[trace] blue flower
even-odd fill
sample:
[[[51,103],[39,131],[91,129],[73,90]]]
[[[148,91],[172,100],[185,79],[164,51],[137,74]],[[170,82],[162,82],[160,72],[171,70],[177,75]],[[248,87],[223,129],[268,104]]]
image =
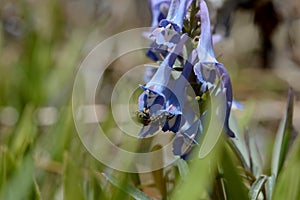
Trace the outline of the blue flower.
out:
[[[230,77],[226,68],[220,63],[218,63],[217,66],[218,75],[221,79],[221,86],[223,89],[225,93],[226,99],[226,106],[225,117],[224,128],[227,135],[231,137],[235,137],[235,135],[229,126],[229,119],[232,105],[233,97],[232,90],[232,86],[231,82]]]
[[[197,48],[198,55],[199,61],[194,67],[194,72],[197,76],[197,80],[201,83],[201,92],[205,92],[205,91],[210,89],[216,87],[219,80],[221,83],[221,88],[222,94],[224,94],[226,98],[226,112],[224,126],[225,131],[229,137],[234,137],[235,135],[229,127],[229,119],[231,110],[232,102],[232,87],[229,75],[225,67],[220,63],[216,60],[213,47],[211,29],[210,25],[210,21],[208,9],[206,3],[202,0],[200,2],[200,12],[201,30],[200,39]]]
[[[199,145],[199,143],[198,142],[201,136],[204,131],[203,122],[205,121],[207,112],[205,112],[199,117],[197,113],[187,105],[187,107],[184,112],[185,122],[181,127],[179,131],[176,134],[173,143],[173,154],[176,155],[180,156],[181,158],[186,159],[190,153],[194,145]]]
[[[159,26],[163,27],[167,27],[170,24],[176,32],[181,33],[182,31],[183,21],[187,11],[189,7],[193,0],[172,0],[169,10],[167,18],[160,21]]]
[[[173,48],[174,45],[178,43],[180,38],[180,34],[182,31],[183,21],[187,11],[190,5],[193,0],[172,0],[171,4],[169,8],[168,14],[166,19],[162,19],[159,23],[159,28],[154,29],[152,33],[148,37],[154,42],[150,46],[150,48],[147,53],[147,56],[155,62],[163,59],[167,55],[168,49]],[[156,22],[153,22],[152,27],[156,26]],[[158,13],[157,9],[154,10]]]
[[[203,131],[203,129],[200,118],[198,120],[190,122],[186,122],[185,126],[182,127],[188,127],[187,129],[181,128],[180,131],[177,132],[173,142],[173,153],[174,155],[183,156],[187,155],[191,150],[191,149],[195,144],[198,145],[197,139],[198,141],[199,137]]]
[[[156,62],[163,59],[174,46],[175,45],[180,41],[180,33],[179,35],[176,31],[166,28],[168,29],[162,28],[157,28],[149,35],[149,39],[153,41],[150,45],[149,49],[146,54],[149,58]]]
[[[170,93],[168,87],[172,69],[177,57],[182,50],[185,43],[188,37],[185,33],[181,38],[180,41],[172,50],[161,64],[152,78],[145,86],[141,86],[145,91],[140,95],[139,100],[139,111],[144,113],[144,117],[149,118],[149,121],[153,121],[156,123],[143,124],[146,126],[159,126],[163,125],[165,120],[168,119],[170,113],[171,107],[166,109],[166,103],[167,101],[166,96],[168,97]],[[143,129],[139,135],[144,137],[149,134],[153,134],[157,128],[150,128],[150,132],[148,127],[147,129],[143,128]]]
[[[172,0],[149,0],[149,3],[151,7],[152,17],[152,28],[156,28],[161,20],[166,18],[168,13],[169,8],[171,1]]]
[[[172,90],[168,90],[169,94],[167,96],[167,100],[165,105],[165,109],[169,114],[172,118],[168,119],[162,129],[164,131],[171,131],[175,133],[178,131],[181,125],[182,119],[183,106],[185,105],[186,95],[186,88],[189,82],[189,78],[193,68],[195,62],[197,57],[197,55],[195,51],[193,51],[190,55],[188,59],[186,61],[183,67],[183,70],[181,74],[178,79],[177,79],[168,87]]]
[[[151,33],[154,29],[158,27],[158,25],[161,20],[166,18],[171,1],[172,0],[149,0],[149,3],[151,7],[152,17],[152,23],[150,31],[143,34],[148,38],[153,37],[151,34]],[[146,54],[150,59],[156,62],[160,60],[162,60],[160,54],[163,54],[165,57],[167,54],[167,49],[158,45],[154,42],[150,45],[149,49]]]

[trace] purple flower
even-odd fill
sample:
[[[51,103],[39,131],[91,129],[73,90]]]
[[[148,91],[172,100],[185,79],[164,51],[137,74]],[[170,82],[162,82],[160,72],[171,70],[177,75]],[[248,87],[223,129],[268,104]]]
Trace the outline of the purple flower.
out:
[[[152,18],[152,23],[150,31],[143,34],[148,38],[153,38],[153,35],[151,35],[152,31],[157,28],[159,23],[161,20],[166,18],[171,1],[172,0],[149,0],[150,8],[151,6]],[[165,57],[167,54],[167,48],[162,47],[153,42],[150,46],[150,47],[146,54],[150,59],[156,62],[157,61],[161,60],[161,58],[160,54],[163,54]]]
[[[180,41],[180,33],[179,35],[176,31],[169,29],[161,28],[157,28],[149,35],[149,39],[153,41],[150,46],[149,49],[146,54],[149,58],[156,62],[163,59],[174,46],[176,44]]]
[[[235,137],[235,135],[229,126],[229,119],[232,105],[233,97],[232,90],[232,86],[231,82],[230,77],[226,68],[220,63],[218,63],[217,66],[218,75],[221,79],[221,87],[224,90],[226,98],[226,106],[225,117],[224,128],[227,135],[231,137]]]
[[[197,139],[196,137],[200,138],[199,137],[199,136],[203,131],[202,125],[200,119],[197,120],[191,123],[187,121],[184,127],[188,127],[187,129],[181,128],[180,131],[177,132],[175,138],[173,142],[173,154],[175,155],[182,156],[187,155],[195,144],[198,145]]]
[[[188,104],[187,107],[184,112],[185,122],[181,127],[180,129],[176,134],[173,143],[173,154],[179,156],[184,159],[189,155],[191,150],[194,145],[199,145],[199,143],[198,142],[201,136],[204,131],[204,129],[202,125],[205,120],[207,111],[205,112],[199,117],[197,113],[195,113],[193,109],[192,110]]]
[[[156,28],[161,20],[166,18],[168,13],[169,8],[171,1],[172,0],[149,0],[149,3],[151,7],[152,15],[152,28]]]
[[[194,67],[194,72],[197,76],[197,80],[201,83],[201,91],[204,92],[208,89],[210,89],[217,86],[219,80],[221,88],[222,94],[224,94],[226,98],[226,112],[224,126],[225,131],[229,137],[234,137],[235,135],[229,127],[229,120],[232,103],[232,87],[229,75],[225,67],[220,63],[216,60],[213,47],[212,40],[212,36],[211,31],[209,14],[207,6],[205,2],[202,0],[200,2],[200,10],[201,30],[200,39],[197,48],[198,55],[199,61]]]
[[[147,56],[154,61],[158,61],[167,55],[168,49],[173,48],[173,46],[179,42],[180,38],[180,34],[178,34],[182,32],[183,21],[187,11],[189,7],[193,0],[172,0],[171,4],[169,8],[168,14],[166,19],[161,19],[159,25],[160,27],[153,30],[153,31],[148,37],[154,42],[150,46],[150,48],[147,53]],[[152,28],[157,25],[155,21],[152,25]],[[157,9],[154,10],[158,13]]]
[[[166,101],[167,103],[166,93],[168,97],[170,93],[168,87],[169,82],[171,74],[172,68],[179,53],[182,51],[184,44],[188,38],[186,34],[181,37],[180,41],[167,56],[161,64],[152,78],[145,86],[141,86],[145,91],[140,95],[138,105],[139,103],[139,114],[147,120],[148,118],[149,124],[145,123],[144,125],[150,127],[143,128],[139,135],[142,137],[144,137],[149,134],[152,134],[159,129],[152,127],[153,126],[159,126],[163,125],[165,120],[168,119],[170,113],[171,107],[166,110]],[[155,121],[155,123],[149,123]]]
[[[195,62],[197,57],[197,55],[195,51],[193,51],[190,55],[185,64],[183,67],[183,70],[179,78],[174,81],[169,88],[172,90],[168,90],[169,94],[167,96],[167,100],[165,106],[166,110],[172,118],[168,119],[162,129],[164,131],[171,131],[175,133],[179,130],[182,121],[182,117],[183,107],[185,105],[186,95],[186,88],[189,82],[188,82],[190,74],[192,71]]]
[[[182,31],[183,21],[187,11],[189,7],[193,0],[172,0],[169,10],[167,18],[160,21],[159,26],[163,27],[167,27],[170,24],[176,32],[181,33]]]

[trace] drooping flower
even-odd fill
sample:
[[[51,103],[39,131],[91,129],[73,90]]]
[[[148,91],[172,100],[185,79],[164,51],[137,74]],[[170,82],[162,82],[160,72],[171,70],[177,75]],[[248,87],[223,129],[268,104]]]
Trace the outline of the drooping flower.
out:
[[[191,108],[187,100],[187,95],[186,88],[189,83],[191,71],[195,73],[198,85],[194,89],[200,87],[200,95],[206,93],[211,98],[221,97],[226,99],[225,109],[224,130],[228,136],[233,137],[235,136],[229,126],[229,120],[231,109],[233,103],[232,92],[232,86],[228,72],[221,62],[220,64],[217,60],[214,51],[208,9],[206,3],[202,0],[200,0],[200,10],[199,14],[201,23],[201,32],[199,42],[197,48],[191,51],[193,44],[185,48],[190,55],[186,62],[182,61],[183,54],[182,51],[187,39],[187,35],[181,33],[184,19],[187,15],[187,11],[193,0],[172,0],[169,9],[167,19],[161,19],[158,28],[154,29],[150,36],[153,42],[150,49],[147,54],[152,60],[156,61],[163,60],[158,69],[146,71],[149,75],[145,86],[141,86],[144,91],[139,98],[139,117],[144,126],[140,132],[138,137],[145,137],[153,134],[159,130],[173,132],[175,135],[173,143],[173,154],[182,157],[188,156],[194,144],[197,145],[200,137],[207,127],[203,126],[209,121],[210,115],[220,115],[220,109],[212,109],[206,108],[197,113]],[[178,78],[172,78],[171,72],[177,58],[182,68],[182,72]],[[153,1],[151,5],[157,5],[164,0]],[[158,19],[159,8],[155,7],[158,12],[152,15]],[[152,26],[157,26],[157,21],[152,21]],[[149,79],[150,75],[153,78]],[[176,63],[176,70],[178,69]],[[201,108],[201,101],[199,103]]]
[[[162,19],[159,23],[159,27],[153,30],[151,34],[149,34],[149,38],[153,41],[151,44],[149,49],[147,53],[147,56],[154,61],[158,61],[163,59],[167,54],[168,50],[178,43],[180,38],[180,34],[182,31],[183,21],[190,5],[193,0],[172,0],[169,9],[168,14],[166,19]]]
[[[151,35],[152,31],[159,27],[158,26],[158,25],[161,20],[166,18],[168,13],[169,8],[171,1],[172,0],[149,0],[150,8],[151,6],[152,19],[152,23],[150,31],[143,34],[148,38],[152,37]],[[154,41],[150,46],[149,49],[146,54],[150,59],[156,62],[157,61],[161,60],[160,54],[162,53],[162,54],[166,55],[167,53],[167,49],[157,45]]]
[[[183,156],[190,152],[190,151],[194,144],[198,145],[198,143],[197,141],[203,130],[202,124],[200,119],[198,119],[198,120],[190,122],[191,121],[187,121],[184,126],[185,128],[181,128],[176,134],[173,143],[173,153],[174,155]],[[186,128],[187,126],[187,129],[184,129]],[[198,137],[198,138],[195,137],[199,136]]]
[[[186,15],[187,11],[193,0],[172,0],[167,17],[167,18],[160,21],[159,26],[163,27],[167,27],[170,24],[176,32],[181,33],[182,31],[183,22]]]
[[[197,57],[196,51],[194,51],[190,54],[189,58],[186,61],[183,67],[183,70],[181,74],[178,79],[177,79],[169,86],[170,90],[168,90],[169,94],[167,95],[167,99],[165,107],[166,107],[166,112],[168,112],[170,116],[174,116],[168,120],[167,120],[162,129],[164,131],[171,131],[175,133],[179,130],[181,123],[182,125],[182,120],[183,108],[185,104],[186,98],[186,90],[187,86],[189,83],[189,78],[192,71]]]
[[[144,125],[148,127],[143,128],[139,135],[142,137],[144,137],[149,134],[153,134],[157,128],[150,128],[153,126],[159,126],[164,124],[164,122],[168,116],[166,110],[166,104],[167,100],[166,97],[166,93],[168,96],[169,92],[168,86],[171,74],[172,68],[175,62],[177,57],[183,49],[184,44],[188,38],[185,33],[181,38],[179,43],[174,47],[161,64],[152,78],[145,86],[141,86],[145,91],[140,95],[139,100],[139,111],[145,114],[149,121],[153,121],[156,123],[146,124]]]
[[[152,29],[156,28],[161,20],[166,18],[168,13],[169,8],[171,1],[172,0],[149,0],[149,3],[151,7],[152,17],[152,26],[151,24]]]
[[[216,60],[213,47],[212,40],[212,36],[211,31],[209,14],[207,6],[204,0],[200,0],[200,10],[201,30],[200,39],[197,48],[198,55],[199,61],[194,67],[194,72],[197,76],[197,80],[201,83],[201,92],[205,92],[206,90],[216,86],[217,81],[221,81],[221,92],[225,95],[226,99],[226,111],[224,125],[224,129],[228,136],[233,137],[235,136],[231,129],[229,127],[229,119],[231,110],[232,102],[232,87],[230,78],[228,72],[224,66]]]

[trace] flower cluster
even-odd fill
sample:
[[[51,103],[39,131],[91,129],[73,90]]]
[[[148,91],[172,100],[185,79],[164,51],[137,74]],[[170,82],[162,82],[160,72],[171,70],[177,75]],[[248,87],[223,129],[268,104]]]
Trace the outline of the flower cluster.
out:
[[[145,76],[146,84],[139,86],[145,91],[139,96],[137,116],[139,121],[144,125],[139,134],[140,137],[145,137],[153,134],[159,130],[172,132],[176,135],[173,144],[173,154],[183,156],[188,153],[193,145],[198,143],[200,137],[205,130],[205,122],[206,115],[210,112],[208,107],[203,106],[208,99],[222,94],[226,100],[224,127],[225,133],[231,137],[236,137],[229,126],[229,118],[232,105],[232,88],[229,75],[222,63],[218,62],[214,53],[210,21],[208,9],[204,0],[150,0],[153,18],[151,31],[147,36],[153,41],[147,53],[148,57],[154,61],[160,63],[158,69],[153,69],[147,68]],[[192,86],[196,95],[194,99],[201,109],[197,112],[193,109],[188,101],[187,89],[188,85]],[[200,31],[200,35],[191,40],[195,42],[190,45],[187,41],[193,35],[190,30]],[[191,18],[197,18],[199,23],[193,23],[190,27],[188,32],[184,25],[186,23],[192,22]],[[178,77],[171,76],[173,71],[181,73]],[[196,9],[200,10],[197,12],[191,12]],[[195,38],[199,38],[198,43]]]

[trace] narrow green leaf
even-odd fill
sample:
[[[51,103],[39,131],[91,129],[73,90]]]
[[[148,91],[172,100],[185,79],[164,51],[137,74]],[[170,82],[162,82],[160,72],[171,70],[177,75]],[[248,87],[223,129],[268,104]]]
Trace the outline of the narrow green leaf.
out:
[[[64,162],[63,177],[63,179],[64,199],[69,200],[80,200],[84,199],[82,184],[83,184],[82,177],[79,166],[76,165],[74,160],[71,158],[67,152],[65,152],[63,162]]]
[[[36,177],[33,177],[34,189],[34,199],[37,200],[41,200],[42,198],[41,199],[41,194],[39,186],[35,178]]]
[[[262,161],[258,147],[256,141],[254,137],[250,137],[249,140],[249,147],[250,157],[249,155],[251,162],[251,172],[255,175],[253,176],[257,177],[261,174],[262,174],[263,167],[262,166]]]
[[[230,116],[230,126],[232,130],[235,134],[235,138],[229,140],[230,144],[235,152],[242,165],[249,171],[251,171],[250,166],[250,162],[249,153],[247,149],[246,142],[244,141],[244,137],[239,129],[238,124],[236,120],[233,116]]]
[[[284,163],[288,150],[288,146],[291,133],[293,129],[292,124],[293,115],[293,111],[294,97],[293,91],[290,87],[288,94],[288,101],[285,115],[284,116],[281,121],[277,134],[275,141],[273,152],[272,162],[272,166],[271,170],[273,174],[277,177]]]
[[[252,185],[249,191],[249,198],[252,200],[256,200],[258,197],[263,188],[265,181],[266,183],[267,177],[268,176],[262,175],[252,184]]]
[[[266,196],[266,200],[270,200],[272,199],[273,189],[274,191],[275,180],[275,176],[274,174],[268,177],[266,182],[265,185]]]
[[[27,105],[24,111],[23,112],[21,120],[16,129],[16,130],[14,134],[14,138],[11,145],[11,152],[18,156],[22,156],[28,149],[35,139],[37,131],[37,129],[33,122],[33,118],[34,108],[33,106]]]
[[[217,168],[217,163],[220,159],[222,154],[220,153],[223,146],[221,141],[225,138],[221,137],[220,136],[219,140],[210,153],[206,156],[200,159],[196,159],[192,160],[189,166],[189,172],[184,179],[180,180],[175,187],[171,196],[170,199],[175,200],[190,199],[188,200],[205,199],[209,199],[208,189],[212,184],[216,175],[215,173]],[[199,147],[194,150],[195,155],[198,155]]]
[[[53,126],[51,132],[55,133],[51,141],[50,139],[51,144],[51,148],[50,153],[53,160],[60,161],[63,159],[63,153],[64,149],[68,149],[70,144],[72,140],[71,139],[73,133],[74,135],[74,130],[72,114],[70,107],[65,107],[61,109],[60,113],[60,117],[57,124]],[[60,133],[65,133],[63,134]]]
[[[234,154],[230,153],[229,148],[225,148],[222,155],[221,165],[223,172],[223,176],[226,182],[225,183],[226,195],[227,193],[227,199],[247,199],[247,194],[245,185],[242,180],[242,178],[237,168],[237,166],[235,162],[234,161]]]
[[[300,167],[300,137],[298,136],[292,147],[289,158],[286,163],[285,168],[283,168],[277,179],[276,184],[274,189],[274,193],[272,197],[273,200],[280,200],[284,199],[289,200],[299,200],[300,198],[300,175],[299,171]]]
[[[147,195],[138,189],[134,187],[133,186],[128,184],[124,184],[119,181],[114,177],[111,175],[107,173],[102,173],[102,174],[106,179],[107,180],[113,185],[117,187],[134,198],[134,199],[139,200],[151,200],[151,198]]]
[[[20,164],[20,166],[14,172],[9,180],[7,180],[6,184],[0,188],[0,199],[10,200],[14,200],[29,199],[32,186],[33,165],[32,156],[29,152],[24,158]]]
[[[182,179],[183,177],[183,179],[188,175],[189,171],[189,167],[185,160],[181,159],[178,159],[176,162],[179,172],[179,173]]]
[[[226,200],[227,200],[227,196],[225,186],[225,182],[224,177],[223,179],[221,174],[216,178],[213,188],[213,192],[211,198],[211,199]]]

